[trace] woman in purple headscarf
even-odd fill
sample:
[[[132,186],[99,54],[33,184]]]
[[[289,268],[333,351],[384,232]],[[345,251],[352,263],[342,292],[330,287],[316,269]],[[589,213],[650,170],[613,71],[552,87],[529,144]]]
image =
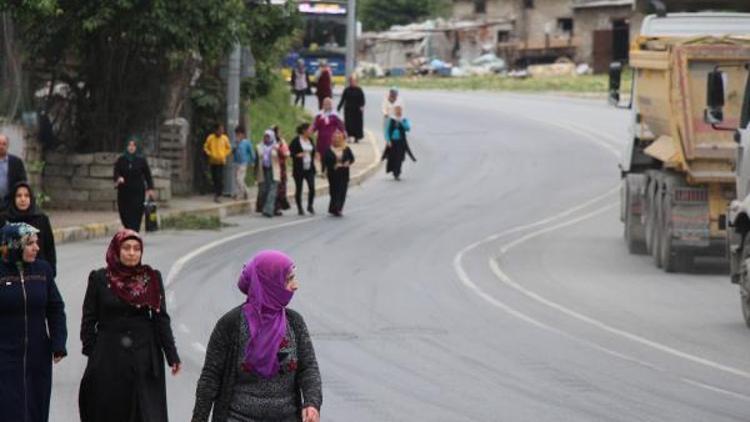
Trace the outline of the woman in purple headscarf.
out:
[[[322,399],[321,379],[312,343],[305,323],[301,315],[287,307],[298,287],[293,261],[280,251],[261,251],[245,265],[239,279],[238,287],[247,297],[245,303],[224,315],[216,324],[208,344],[204,366],[198,384],[192,422],[207,422],[213,408],[212,422],[239,422],[262,421],[295,422],[319,422]]]

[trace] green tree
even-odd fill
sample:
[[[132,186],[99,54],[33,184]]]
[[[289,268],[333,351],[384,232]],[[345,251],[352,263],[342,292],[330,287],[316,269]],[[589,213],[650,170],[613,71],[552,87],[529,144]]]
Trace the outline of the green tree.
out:
[[[359,4],[358,17],[363,25],[363,29],[367,31],[379,31],[387,29],[393,25],[401,25],[413,23],[427,18],[447,16],[450,10],[451,0],[361,0]]]
[[[0,1],[0,11],[12,14],[26,54],[24,63],[34,76],[32,89],[45,86],[51,88],[39,108],[55,116],[54,126],[59,137],[73,149],[86,151],[119,149],[124,137],[133,132],[147,132],[158,126],[164,118],[177,114],[197,73],[213,71],[234,43],[239,42],[256,47],[262,57],[266,49],[272,49],[277,39],[286,34],[273,32],[290,19],[291,6],[279,7],[270,5],[265,1],[222,0],[46,0]],[[55,92],[53,88],[62,83],[69,91],[63,95]]]

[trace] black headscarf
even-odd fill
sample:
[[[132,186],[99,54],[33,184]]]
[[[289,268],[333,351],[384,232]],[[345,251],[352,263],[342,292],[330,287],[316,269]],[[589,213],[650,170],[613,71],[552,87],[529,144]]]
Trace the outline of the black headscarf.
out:
[[[36,199],[33,191],[28,182],[23,181],[15,184],[12,189],[9,195],[9,199],[10,203],[7,212],[9,220],[16,222],[24,222],[28,223],[35,217],[41,214],[36,204]],[[15,197],[18,189],[22,187],[27,188],[30,196],[30,205],[28,209],[24,211],[17,208]]]

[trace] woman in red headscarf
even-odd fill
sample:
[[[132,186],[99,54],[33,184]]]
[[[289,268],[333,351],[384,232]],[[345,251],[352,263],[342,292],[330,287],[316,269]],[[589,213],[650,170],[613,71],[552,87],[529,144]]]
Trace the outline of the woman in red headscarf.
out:
[[[81,328],[82,352],[89,358],[79,391],[81,422],[167,422],[167,414],[164,356],[175,376],[181,367],[166,307],[161,273],[142,263],[143,242],[137,232],[123,228],[113,238],[107,251],[105,268],[91,272],[84,301]]]
[[[298,287],[294,265],[291,259],[280,251],[261,251],[245,265],[239,279],[238,287],[247,297],[246,302],[223,316],[216,324],[208,344],[204,366],[198,384],[192,422],[207,422],[211,412],[213,422],[242,422],[263,421],[290,422],[319,422],[322,399],[321,379],[312,343],[305,323],[301,315],[287,307]]]

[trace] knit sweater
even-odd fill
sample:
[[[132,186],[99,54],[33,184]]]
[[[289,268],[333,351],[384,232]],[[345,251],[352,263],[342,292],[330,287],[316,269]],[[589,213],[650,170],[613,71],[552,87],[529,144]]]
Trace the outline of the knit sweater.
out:
[[[276,420],[291,416],[298,420],[303,408],[312,406],[319,410],[322,403],[322,389],[320,375],[312,343],[305,323],[301,315],[290,309],[286,309],[289,331],[286,337],[287,342],[280,352],[281,372],[270,379],[263,379],[253,374],[241,373],[240,365],[242,358],[240,354],[249,338],[243,331],[247,332],[241,307],[237,307],[223,316],[216,324],[209,341],[204,366],[197,386],[195,407],[193,413],[192,422],[207,422],[213,407],[212,422],[225,422],[231,420],[245,420],[249,421]]]

